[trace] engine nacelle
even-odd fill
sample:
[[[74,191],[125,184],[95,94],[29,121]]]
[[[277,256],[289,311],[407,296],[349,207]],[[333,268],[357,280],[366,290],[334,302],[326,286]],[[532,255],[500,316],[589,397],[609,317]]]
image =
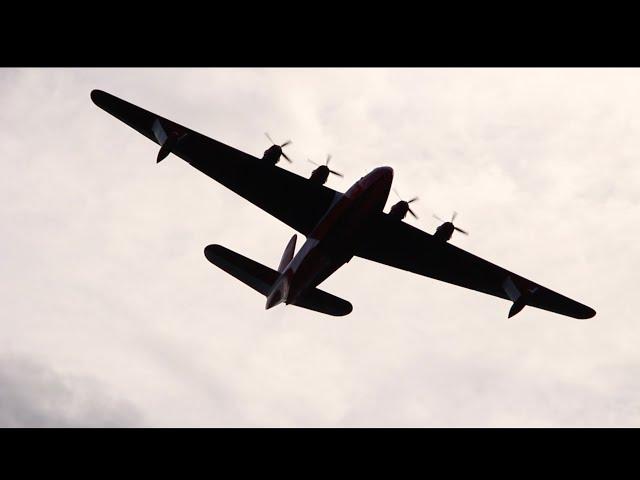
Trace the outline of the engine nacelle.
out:
[[[262,159],[274,165],[278,163],[282,154],[282,148],[278,145],[273,145],[267,149],[264,153]]]
[[[446,242],[451,238],[455,228],[452,222],[445,222],[437,228],[435,233],[433,235],[435,239]]]
[[[329,168],[323,165],[321,165],[313,171],[310,177],[310,181],[319,185],[323,185],[327,182],[330,172]]]
[[[403,220],[406,216],[410,208],[408,202],[401,200],[391,207],[390,211],[388,215],[393,218],[399,220]]]

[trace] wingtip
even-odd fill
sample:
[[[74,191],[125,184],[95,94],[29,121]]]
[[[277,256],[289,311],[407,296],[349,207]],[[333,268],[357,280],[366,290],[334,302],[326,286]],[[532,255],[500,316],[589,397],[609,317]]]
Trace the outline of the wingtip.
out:
[[[220,250],[220,246],[216,244],[212,244],[207,246],[204,248],[204,254],[207,259],[211,262],[213,262],[212,258],[213,259],[216,258],[216,253]]]
[[[97,89],[93,89],[90,94],[92,102],[101,108],[104,108],[105,102],[114,96],[104,91]]]
[[[102,91],[97,89],[93,89],[90,94],[90,96],[93,102],[97,104],[100,98],[105,92]]]
[[[587,319],[592,318],[596,315],[596,311],[593,309],[589,307],[586,307],[584,314],[579,317],[581,319]]]
[[[353,305],[349,302],[345,300],[342,300],[345,302],[344,309],[338,312],[333,312],[331,313],[327,312],[323,312],[332,316],[337,317],[343,317],[349,315],[353,310]]]
[[[345,300],[343,300],[344,304],[344,309],[338,313],[336,313],[330,314],[336,317],[343,317],[349,315],[353,310],[353,306],[349,301]]]
[[[353,309],[353,305],[349,302],[347,302],[348,304],[347,310],[346,311],[345,316],[351,313],[352,313]]]

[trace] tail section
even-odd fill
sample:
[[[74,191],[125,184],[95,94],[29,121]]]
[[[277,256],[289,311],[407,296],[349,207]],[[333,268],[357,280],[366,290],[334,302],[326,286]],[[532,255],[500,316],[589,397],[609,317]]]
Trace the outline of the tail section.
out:
[[[204,252],[206,257],[210,262],[260,293],[265,296],[269,295],[271,288],[280,275],[275,271],[261,264],[219,245],[210,245],[205,248]]]
[[[283,280],[281,273],[219,245],[208,245],[204,252],[207,259],[212,263],[266,297],[270,297],[275,284]],[[305,293],[292,304],[300,307],[334,316],[343,316],[349,314],[352,310],[352,305],[347,301],[319,289],[313,288]],[[281,262],[281,268],[289,249],[291,256],[295,247],[295,234],[286,249]],[[284,266],[289,264],[290,259]]]
[[[284,251],[278,268],[278,272],[282,273],[289,264],[294,256],[296,244],[297,236],[295,233],[290,240],[287,246]]]
[[[351,303],[343,299],[316,288],[314,288],[306,293],[303,297],[297,299],[293,304],[300,307],[334,316],[345,316],[352,312],[353,308]]]

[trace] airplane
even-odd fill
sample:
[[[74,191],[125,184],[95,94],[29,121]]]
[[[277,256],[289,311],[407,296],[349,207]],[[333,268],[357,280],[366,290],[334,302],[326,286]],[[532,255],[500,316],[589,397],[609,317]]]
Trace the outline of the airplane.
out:
[[[220,245],[208,245],[204,250],[205,257],[213,264],[266,297],[266,310],[283,303],[335,316],[348,315],[354,309],[350,302],[317,288],[326,279],[355,256],[511,301],[508,318],[513,317],[527,305],[578,319],[591,318],[597,313],[591,308],[457,247],[448,242],[455,230],[467,233],[453,225],[455,213],[450,222],[443,223],[433,236],[403,221],[407,213],[415,214],[408,205],[417,199],[401,200],[387,213],[383,211],[389,196],[394,175],[393,168],[386,166],[378,167],[361,178],[342,194],[324,185],[331,172],[328,168],[329,158],[308,179],[276,166],[281,157],[291,161],[283,151],[290,141],[278,145],[266,134],[273,145],[267,149],[261,159],[215,140],[101,90],[93,90],[90,97],[96,105],[159,145],[158,162],[173,154],[292,228],[307,239],[296,254],[297,233],[293,235],[284,250],[277,271]]]

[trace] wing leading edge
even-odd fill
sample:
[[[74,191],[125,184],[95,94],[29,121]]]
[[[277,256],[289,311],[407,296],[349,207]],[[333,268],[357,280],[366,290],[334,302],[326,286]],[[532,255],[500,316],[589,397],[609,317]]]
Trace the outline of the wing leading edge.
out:
[[[512,301],[514,303],[508,316],[513,316],[527,305],[579,319],[592,318],[596,312],[589,307],[531,281],[448,243],[437,240],[432,236],[406,223],[392,219],[387,214],[381,213],[372,222],[369,233],[355,252],[357,256],[418,274]]]
[[[176,137],[170,151],[199,170],[304,235],[308,235],[324,214],[339,193],[322,185],[315,184],[302,177],[196,132],[165,118],[159,116],[103,91],[93,90],[90,95],[95,104],[159,145],[163,145],[167,139],[167,133],[176,132]]]

